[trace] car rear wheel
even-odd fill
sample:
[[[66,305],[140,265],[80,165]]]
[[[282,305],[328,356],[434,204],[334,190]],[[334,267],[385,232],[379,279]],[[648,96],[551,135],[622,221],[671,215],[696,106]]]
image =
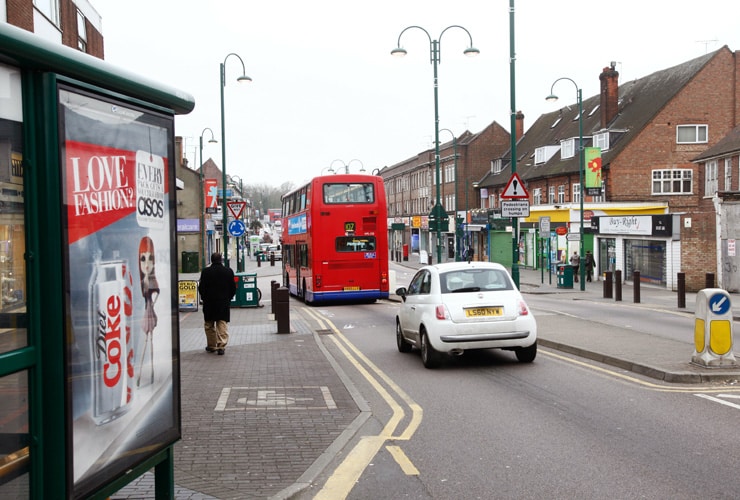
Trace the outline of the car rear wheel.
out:
[[[397,345],[399,352],[404,353],[409,353],[412,349],[412,345],[405,339],[403,335],[401,326],[399,321],[396,321],[396,337]]]
[[[520,347],[515,350],[515,354],[519,362],[528,363],[533,362],[536,356],[537,352],[537,344],[536,342],[531,345],[527,347]]]
[[[423,329],[420,333],[420,344],[421,356],[424,367],[430,369],[438,367],[441,360],[441,354],[435,350],[429,341],[427,333]]]

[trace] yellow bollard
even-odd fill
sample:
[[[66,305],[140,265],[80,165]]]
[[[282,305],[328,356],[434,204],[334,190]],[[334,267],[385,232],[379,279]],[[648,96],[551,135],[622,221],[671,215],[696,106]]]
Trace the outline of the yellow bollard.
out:
[[[723,367],[736,366],[737,362],[732,351],[733,347],[733,316],[730,296],[724,290],[715,288],[701,289],[697,294],[696,302],[694,336],[695,348],[691,362],[698,365],[709,367]]]

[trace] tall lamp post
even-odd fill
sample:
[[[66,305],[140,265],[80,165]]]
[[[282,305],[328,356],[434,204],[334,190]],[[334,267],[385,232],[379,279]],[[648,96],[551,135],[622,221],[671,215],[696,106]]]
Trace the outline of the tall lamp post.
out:
[[[345,174],[349,174],[349,168],[352,162],[359,162],[361,166],[359,170],[360,173],[364,173],[366,171],[362,162],[358,159],[353,159],[346,163],[340,159],[333,160],[328,168],[328,172],[334,174],[339,172],[332,167],[335,162],[340,162],[344,168]],[[325,169],[322,169],[322,174]]]
[[[237,78],[237,82],[252,82],[251,78],[245,74],[245,66],[243,61],[239,55],[235,53],[229,53],[220,65],[220,95],[221,117],[222,153],[222,226],[224,245],[223,254],[225,266],[229,267],[228,250],[228,238],[227,223],[228,219],[227,210],[226,183],[227,176],[226,163],[226,139],[225,124],[224,89],[226,84],[225,73],[225,64],[229,57],[234,56],[239,60],[242,66],[242,75]]]
[[[201,254],[201,268],[206,268],[206,254],[205,221],[205,199],[204,184],[203,161],[203,135],[209,130],[211,138],[208,141],[208,143],[215,143],[219,142],[215,138],[212,129],[205,127],[202,132],[199,139],[200,151],[199,176],[200,180],[200,210]]]
[[[566,77],[560,77],[552,83],[550,95],[545,99],[549,102],[557,101],[558,97],[553,92],[555,84],[562,80],[567,80],[574,84],[577,92],[579,130],[579,185],[580,195],[579,193],[580,209],[579,243],[580,251],[579,260],[580,290],[585,291],[585,254],[584,250],[585,246],[584,237],[584,163],[583,130],[582,90],[575,81]]]
[[[445,32],[452,28],[459,28],[466,32],[469,38],[470,46],[463,51],[464,55],[473,56],[478,55],[480,51],[472,46],[472,37],[467,29],[458,25],[452,25],[444,28],[436,40],[432,39],[427,30],[419,26],[413,25],[404,28],[398,36],[397,47],[391,51],[391,55],[402,57],[406,55],[407,51],[401,47],[401,37],[408,30],[414,28],[423,31],[428,37],[430,44],[430,61],[433,65],[434,110],[435,120],[435,148],[436,186],[436,202],[431,214],[435,222],[435,226],[437,242],[437,263],[441,263],[441,240],[442,218],[447,215],[440,201],[440,169],[439,136],[438,93],[438,73],[437,69],[438,65],[441,61],[441,39]]]
[[[461,261],[460,248],[460,240],[459,233],[462,231],[458,229],[457,221],[458,211],[457,195],[458,193],[458,182],[457,159],[457,139],[455,135],[451,130],[445,128],[439,130],[449,132],[452,136],[453,140],[454,172],[455,181],[454,210],[454,216],[453,216],[455,231],[456,242],[455,261]]]

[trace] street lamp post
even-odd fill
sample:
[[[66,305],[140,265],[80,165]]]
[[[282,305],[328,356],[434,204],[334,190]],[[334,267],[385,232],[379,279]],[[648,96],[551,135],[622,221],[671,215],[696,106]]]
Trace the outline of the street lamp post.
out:
[[[206,254],[207,250],[206,246],[205,227],[205,199],[204,184],[203,161],[203,135],[209,130],[211,138],[208,141],[208,143],[215,143],[219,142],[215,138],[212,129],[205,127],[202,132],[199,139],[200,151],[199,176],[200,180],[200,220],[201,254],[201,268],[206,268]]]
[[[328,168],[328,172],[332,174],[338,173],[339,172],[332,167],[335,162],[340,162],[344,168],[345,174],[350,174],[349,168],[352,162],[359,162],[361,166],[359,170],[360,173],[364,173],[366,171],[362,162],[358,159],[353,159],[346,163],[340,159],[333,160]],[[322,171],[322,175],[324,170],[327,170],[326,166]]]
[[[229,53],[220,65],[220,95],[221,117],[222,153],[222,228],[224,244],[223,255],[224,265],[229,268],[228,249],[228,238],[227,223],[228,219],[227,210],[226,187],[226,139],[225,124],[224,89],[226,84],[225,75],[225,66],[226,62],[230,56],[234,56],[240,61],[243,70],[242,75],[237,78],[237,82],[250,82],[253,80],[245,74],[245,66],[243,61],[239,55],[235,53]]]
[[[457,139],[455,135],[451,130],[445,128],[439,130],[448,132],[452,135],[453,141],[454,173],[455,181],[454,188],[455,192],[454,199],[454,216],[453,216],[455,231],[456,246],[455,251],[455,261],[461,261],[460,250],[460,241],[457,224],[458,208],[457,200],[458,188],[457,154]]]
[[[584,158],[583,135],[582,91],[575,81],[566,77],[560,77],[552,83],[550,95],[545,99],[551,103],[559,99],[553,92],[554,87],[557,82],[561,80],[567,80],[575,85],[577,93],[579,132],[579,188],[580,192],[579,197],[580,207],[579,246],[580,250],[579,261],[580,287],[581,292],[585,290],[585,260],[584,223]]]
[[[438,94],[438,73],[437,69],[438,65],[441,61],[441,39],[445,32],[452,28],[459,28],[466,32],[469,38],[470,46],[463,51],[464,55],[474,56],[481,52],[472,45],[472,37],[467,29],[458,25],[451,25],[442,30],[436,41],[432,39],[427,30],[419,26],[413,25],[404,28],[398,36],[397,47],[391,51],[391,55],[402,57],[406,55],[407,51],[401,47],[400,43],[402,35],[408,30],[414,28],[419,29],[427,35],[430,43],[430,58],[433,65],[434,109],[435,121],[435,139],[436,203],[432,211],[434,217],[437,242],[437,263],[441,263],[441,239],[442,217],[447,215],[440,201],[440,168],[439,135]]]

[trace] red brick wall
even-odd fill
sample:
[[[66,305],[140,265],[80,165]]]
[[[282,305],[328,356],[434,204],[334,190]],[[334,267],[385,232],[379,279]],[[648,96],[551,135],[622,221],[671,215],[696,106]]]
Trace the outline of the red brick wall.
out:
[[[7,22],[12,25],[33,32],[33,0],[7,0],[6,4],[7,14]]]

